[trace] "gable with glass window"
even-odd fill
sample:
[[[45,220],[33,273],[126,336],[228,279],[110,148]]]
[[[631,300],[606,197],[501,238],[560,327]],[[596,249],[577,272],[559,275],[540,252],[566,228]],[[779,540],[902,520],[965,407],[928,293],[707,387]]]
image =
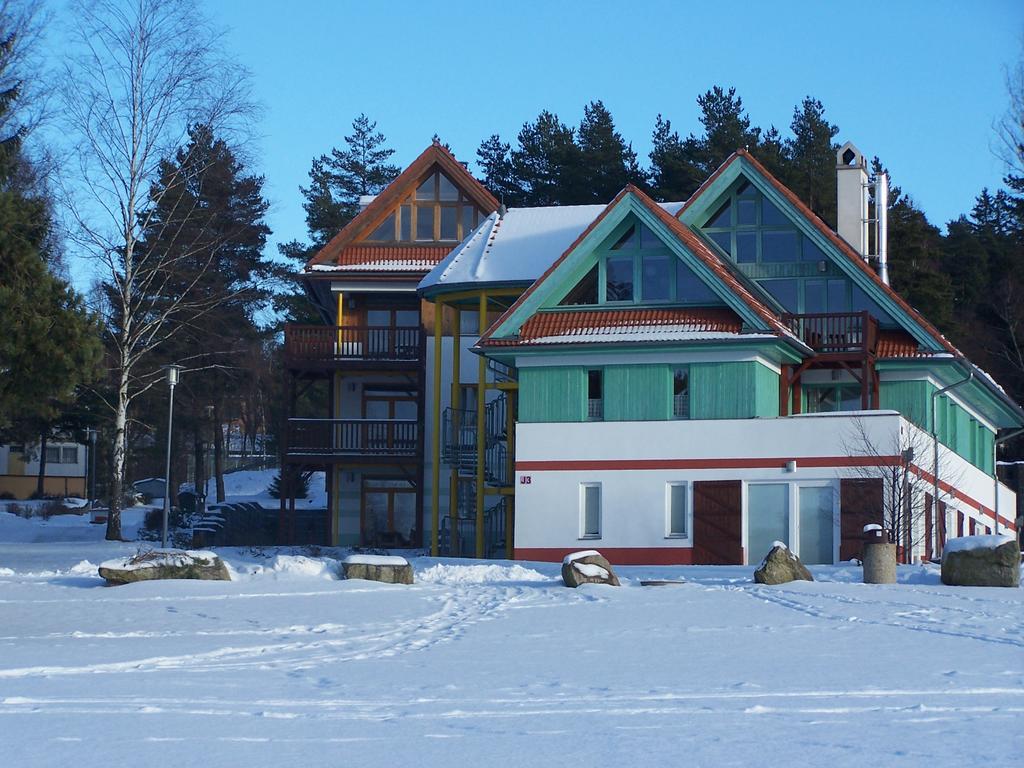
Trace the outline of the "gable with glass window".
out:
[[[411,243],[444,242],[460,242],[481,222],[485,215],[466,194],[462,191],[441,171],[433,171],[366,237],[367,242],[388,243],[394,242]]]
[[[604,245],[597,249],[597,262],[559,303],[562,306],[614,305],[623,306],[643,304],[719,305],[723,303],[705,283],[643,223],[632,217],[620,225]]]

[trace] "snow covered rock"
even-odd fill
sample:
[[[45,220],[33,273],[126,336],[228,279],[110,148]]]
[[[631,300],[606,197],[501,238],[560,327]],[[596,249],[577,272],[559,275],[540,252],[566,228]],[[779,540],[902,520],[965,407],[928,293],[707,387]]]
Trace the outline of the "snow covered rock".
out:
[[[194,550],[161,550],[157,549],[124,559],[106,561],[99,566],[99,575],[112,585],[116,585],[148,580],[173,579],[224,580],[230,582],[230,574],[220,558],[211,552]]]
[[[587,550],[569,554],[563,560],[561,572],[565,586],[575,588],[583,584],[605,584],[613,586],[621,586],[608,560],[595,550]]]
[[[781,584],[797,580],[813,581],[812,575],[795,554],[790,551],[786,545],[780,542],[776,543],[765,557],[760,566],[754,573],[754,581],[761,584],[774,585]]]
[[[413,584],[413,568],[404,557],[394,556],[351,555],[342,562],[342,574],[345,579],[359,579],[398,584]]]
[[[941,565],[941,580],[945,585],[967,586],[1020,587],[1020,550],[1017,541],[1010,536],[986,535],[982,536],[970,536],[951,539],[944,546]]]

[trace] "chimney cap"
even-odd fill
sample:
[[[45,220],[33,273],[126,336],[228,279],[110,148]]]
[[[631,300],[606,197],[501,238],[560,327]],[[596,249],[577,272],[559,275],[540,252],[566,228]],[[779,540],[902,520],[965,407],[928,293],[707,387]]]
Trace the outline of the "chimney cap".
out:
[[[847,141],[836,151],[836,160],[838,168],[866,168],[866,161],[862,152],[851,142]]]

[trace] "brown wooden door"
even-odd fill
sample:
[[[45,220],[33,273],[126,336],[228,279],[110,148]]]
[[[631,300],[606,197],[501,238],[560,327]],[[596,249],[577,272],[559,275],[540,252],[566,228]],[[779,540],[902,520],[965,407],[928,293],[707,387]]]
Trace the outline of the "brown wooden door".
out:
[[[863,527],[869,524],[884,525],[883,502],[883,481],[879,478],[866,478],[862,479],[841,479],[840,484],[840,523],[841,527],[840,560],[844,561],[862,556],[864,538]]]
[[[741,482],[737,481],[699,481],[694,483],[693,496],[693,552],[695,564],[722,565],[743,564],[742,529],[742,509]]]

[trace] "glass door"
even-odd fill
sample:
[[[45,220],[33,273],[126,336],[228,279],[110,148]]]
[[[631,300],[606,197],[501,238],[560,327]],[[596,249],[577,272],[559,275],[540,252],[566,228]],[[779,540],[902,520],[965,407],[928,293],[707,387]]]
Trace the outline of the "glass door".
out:
[[[833,489],[828,486],[819,487],[801,486],[798,491],[799,497],[798,523],[799,527],[799,558],[806,564],[832,564],[834,556]]]
[[[789,485],[784,483],[752,484],[747,487],[747,561],[751,564],[759,563],[773,547],[776,540],[789,545]]]

